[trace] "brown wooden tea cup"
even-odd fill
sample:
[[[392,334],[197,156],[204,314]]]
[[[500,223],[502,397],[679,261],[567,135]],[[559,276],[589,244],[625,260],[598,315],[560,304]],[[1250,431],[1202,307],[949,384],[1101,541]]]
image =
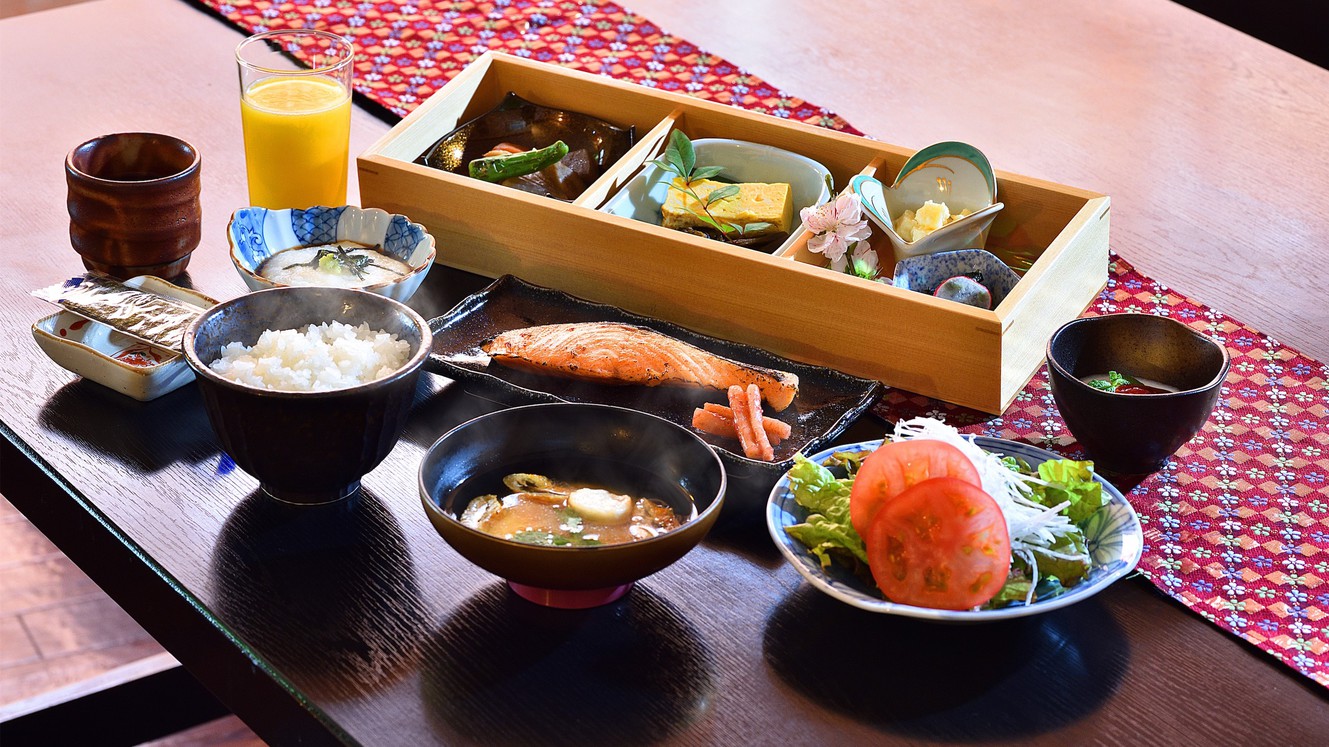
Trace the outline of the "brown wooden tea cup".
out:
[[[149,133],[116,133],[95,138],[75,147],[65,160],[71,242],[87,268],[122,278],[152,274],[169,280],[183,272],[201,237],[200,178],[201,156],[189,142],[168,135]]]

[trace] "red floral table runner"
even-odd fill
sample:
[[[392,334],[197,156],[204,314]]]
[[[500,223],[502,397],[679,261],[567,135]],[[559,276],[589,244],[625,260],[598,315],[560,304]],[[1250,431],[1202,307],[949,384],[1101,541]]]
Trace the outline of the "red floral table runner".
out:
[[[1146,542],[1140,569],[1156,586],[1213,623],[1250,642],[1323,685],[1329,686],[1329,399],[1329,368],[1214,310],[1154,282],[1114,255],[1108,285],[1088,314],[1134,311],[1170,316],[1222,341],[1232,354],[1233,365],[1216,410],[1203,431],[1158,471],[1129,489],[1128,497],[1144,522]],[[490,2],[353,2],[349,0],[301,0],[297,2],[192,0],[241,29],[320,28],[351,37],[358,48],[355,81],[359,101],[390,120],[404,116],[478,56],[491,49],[856,134],[856,130],[835,114],[785,93],[739,67],[670,34],[621,6],[605,1],[497,0]],[[925,414],[941,417],[969,432],[1025,441],[1070,455],[1081,455],[1053,404],[1045,372],[1040,372],[1000,418],[891,390],[876,412],[889,419]]]

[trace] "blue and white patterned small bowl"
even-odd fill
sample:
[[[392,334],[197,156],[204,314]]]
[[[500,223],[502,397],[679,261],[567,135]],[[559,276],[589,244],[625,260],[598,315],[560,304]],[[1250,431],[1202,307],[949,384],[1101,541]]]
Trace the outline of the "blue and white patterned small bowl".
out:
[[[232,215],[227,232],[232,262],[251,291],[283,286],[258,274],[258,268],[264,260],[279,251],[295,247],[351,241],[374,247],[409,265],[413,270],[401,280],[368,286],[362,289],[403,302],[411,297],[426,276],[436,257],[435,239],[421,226],[400,215],[388,213],[380,209],[351,206],[321,207],[275,210],[258,207],[241,208]]]
[[[992,297],[992,309],[996,308],[1020,280],[1019,275],[992,253],[979,249],[963,249],[906,258],[896,264],[893,281],[894,287],[930,294],[945,280],[960,275],[982,274],[980,283],[988,289]]]
[[[1108,497],[1108,503],[1088,520],[1084,529],[1092,562],[1088,577],[1062,594],[1030,605],[1019,604],[992,610],[966,611],[941,610],[894,603],[883,599],[879,592],[837,565],[823,571],[818,561],[805,546],[788,535],[784,528],[803,522],[808,512],[795,502],[787,473],[774,487],[767,508],[767,529],[780,551],[801,575],[817,589],[842,602],[869,611],[944,622],[985,622],[1035,615],[1070,605],[1094,595],[1133,570],[1142,556],[1143,532],[1138,516],[1122,494],[1100,476],[1094,475]],[[1021,458],[1034,467],[1046,460],[1061,458],[1056,454],[1028,444],[981,436],[974,439],[975,444],[990,452]],[[809,458],[816,463],[825,463],[835,452],[872,452],[883,442],[877,440],[829,448]]]

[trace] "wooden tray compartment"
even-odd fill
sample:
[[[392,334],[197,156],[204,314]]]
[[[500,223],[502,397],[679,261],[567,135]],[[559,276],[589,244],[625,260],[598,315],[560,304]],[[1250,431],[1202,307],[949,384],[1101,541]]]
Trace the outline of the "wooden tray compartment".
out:
[[[831,170],[841,190],[855,173],[874,173],[887,182],[913,153],[909,149],[491,52],[475,62],[357,158],[362,204],[408,215],[431,230],[439,245],[438,262],[492,277],[510,273],[528,281],[673,322],[707,334],[758,346],[788,357],[873,378],[893,386],[997,414],[1005,408],[1042,363],[1044,346],[1053,329],[1081,312],[1106,282],[1109,200],[1103,195],[998,171],[998,193],[1006,206],[992,227],[989,248],[1022,250],[1037,258],[1014,291],[995,311],[981,310],[833,272],[820,266],[820,258],[806,252],[806,235],[798,237],[782,256],[771,256],[594,210],[662,149],[672,126],[681,126],[690,137],[727,137],[764,143],[813,158]],[[546,106],[563,107],[637,128],[639,142],[571,205],[411,163],[443,134],[493,107],[508,90]]]

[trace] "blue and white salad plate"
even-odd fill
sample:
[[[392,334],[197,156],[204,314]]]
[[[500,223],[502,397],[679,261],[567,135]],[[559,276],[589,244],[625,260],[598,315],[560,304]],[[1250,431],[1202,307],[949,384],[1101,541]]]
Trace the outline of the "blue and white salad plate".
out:
[[[361,289],[404,302],[417,290],[432,266],[436,255],[435,239],[422,226],[399,214],[391,214],[381,209],[350,206],[319,206],[306,209],[271,209],[259,207],[246,207],[233,212],[227,232],[232,262],[250,290],[261,290],[282,285],[260,275],[259,267],[271,255],[286,249],[351,241],[373,247],[411,267],[411,272],[399,280],[367,286]]]
[[[870,611],[944,622],[984,622],[1030,616],[1065,607],[1092,596],[1132,571],[1140,560],[1143,546],[1143,532],[1137,513],[1117,489],[1096,473],[1095,478],[1102,486],[1109,501],[1083,525],[1092,567],[1086,578],[1060,595],[1028,605],[1020,604],[990,610],[964,611],[933,609],[895,603],[883,599],[878,591],[838,564],[824,570],[806,546],[788,535],[784,528],[804,522],[808,512],[796,502],[786,473],[774,487],[766,511],[767,528],[779,551],[809,583],[822,592],[849,605]],[[1061,459],[1059,455],[1028,444],[980,436],[973,443],[989,452],[1020,458],[1033,467],[1049,459]],[[836,452],[870,453],[882,444],[881,439],[829,448],[810,457],[811,461],[822,465]]]

